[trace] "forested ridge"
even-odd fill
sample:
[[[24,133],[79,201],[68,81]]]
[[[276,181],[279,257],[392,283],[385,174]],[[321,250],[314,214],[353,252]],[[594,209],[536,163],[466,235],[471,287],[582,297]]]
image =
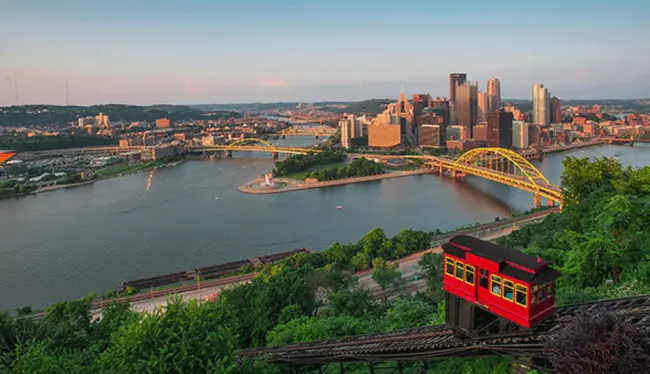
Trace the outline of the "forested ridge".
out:
[[[427,291],[410,297],[392,260],[428,248],[432,232],[405,230],[390,238],[380,229],[374,229],[356,243],[345,244],[335,243],[324,251],[312,254],[300,254],[263,268],[252,282],[223,292],[215,303],[181,303],[176,299],[165,309],[150,315],[132,313],[124,303],[106,307],[101,321],[92,321],[89,314],[91,296],[82,300],[51,305],[43,321],[0,315],[0,372],[61,373],[134,373],[145,372],[284,373],[289,370],[259,361],[251,367],[237,365],[236,355],[243,348],[296,343],[445,322],[441,286],[441,257],[427,253],[419,263],[420,275],[427,280]],[[548,216],[542,223],[525,226],[501,241],[505,244],[551,260],[562,272],[556,292],[558,304],[646,293],[650,292],[650,167],[635,169],[622,167],[616,160],[567,158],[562,183],[568,200],[562,213]],[[648,336],[603,314],[587,317],[558,334],[549,345],[553,364],[564,373],[617,373],[626,368],[638,373],[647,368]],[[509,373],[510,369],[507,359],[497,358],[447,360],[432,366],[431,373]],[[360,288],[353,272],[374,267],[373,278],[391,296],[377,300],[366,290]],[[615,359],[602,354],[603,350],[617,353]],[[368,372],[367,366],[359,365],[359,374]],[[580,356],[568,359],[573,352],[581,352]]]

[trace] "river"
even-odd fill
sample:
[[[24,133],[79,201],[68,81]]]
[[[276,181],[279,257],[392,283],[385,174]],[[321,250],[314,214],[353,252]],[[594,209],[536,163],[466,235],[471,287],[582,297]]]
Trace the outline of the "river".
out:
[[[110,179],[82,187],[53,191],[25,197],[0,200],[0,309],[13,309],[26,305],[41,308],[50,303],[78,298],[93,290],[99,294],[123,281],[210,265],[303,247],[322,250],[335,241],[346,243],[357,240],[374,227],[384,228],[389,236],[404,228],[431,230],[438,228],[444,231],[470,224],[490,221],[532,208],[532,194],[470,176],[466,182],[457,182],[445,177],[425,175],[272,195],[251,195],[240,193],[236,187],[271,169],[273,161],[267,156],[237,153],[232,160],[193,161],[155,171],[148,189],[149,172]],[[650,147],[644,145],[626,146],[605,145],[571,152],[572,156],[617,157],[622,163],[635,166],[647,165],[650,155]],[[535,165],[554,183],[559,183],[565,153],[549,156]],[[313,138],[290,138],[274,142],[287,146],[303,146],[314,142]]]

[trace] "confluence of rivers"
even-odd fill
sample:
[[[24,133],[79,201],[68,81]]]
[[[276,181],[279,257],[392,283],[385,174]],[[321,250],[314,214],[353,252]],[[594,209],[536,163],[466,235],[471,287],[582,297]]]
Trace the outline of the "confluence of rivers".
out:
[[[469,176],[466,182],[456,182],[446,177],[424,175],[270,195],[252,195],[239,192],[237,187],[273,168],[271,157],[236,152],[234,159],[189,161],[178,166],[156,170],[147,189],[149,173],[145,172],[107,180],[76,188],[59,190],[23,197],[0,200],[0,309],[10,310],[27,305],[37,310],[51,303],[78,298],[93,290],[99,295],[123,281],[174,272],[303,247],[321,250],[336,241],[344,243],[356,241],[374,227],[382,227],[390,237],[403,228],[446,231],[478,222],[486,222],[530,209],[534,201],[531,194],[485,180]],[[562,170],[561,161],[567,156],[616,157],[625,165],[644,166],[650,158],[650,145],[625,146],[604,145],[546,157],[535,164],[552,183],[559,183]],[[273,142],[287,146],[303,146],[314,143],[314,138],[290,138]]]

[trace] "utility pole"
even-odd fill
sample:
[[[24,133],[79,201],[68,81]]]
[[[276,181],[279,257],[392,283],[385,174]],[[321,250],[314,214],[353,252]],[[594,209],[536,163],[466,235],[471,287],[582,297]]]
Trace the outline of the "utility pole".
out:
[[[15,68],[14,71],[14,80],[15,98],[15,105],[19,105],[19,95],[18,90],[17,73]]]
[[[66,106],[69,106],[69,95],[68,84],[68,80],[66,77],[65,86],[66,92],[65,90],[66,96]]]

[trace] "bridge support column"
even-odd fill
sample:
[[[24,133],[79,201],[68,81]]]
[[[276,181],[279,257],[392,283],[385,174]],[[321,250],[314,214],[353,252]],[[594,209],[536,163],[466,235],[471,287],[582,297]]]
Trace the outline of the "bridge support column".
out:
[[[272,152],[272,158],[275,159],[273,160],[278,159],[279,153],[277,152]]]
[[[451,175],[452,179],[455,179],[457,175],[457,171],[454,169],[451,170]]]
[[[227,157],[230,158],[232,158],[232,151],[227,151],[226,154],[227,152]]]
[[[537,193],[534,196],[534,208],[539,208],[541,205],[541,195]],[[550,199],[549,201],[551,201]]]
[[[554,201],[550,199],[548,199],[547,204],[550,207],[554,207],[555,205],[555,201]]]
[[[440,163],[439,166],[439,174],[442,176],[444,173],[444,169],[442,163]]]

